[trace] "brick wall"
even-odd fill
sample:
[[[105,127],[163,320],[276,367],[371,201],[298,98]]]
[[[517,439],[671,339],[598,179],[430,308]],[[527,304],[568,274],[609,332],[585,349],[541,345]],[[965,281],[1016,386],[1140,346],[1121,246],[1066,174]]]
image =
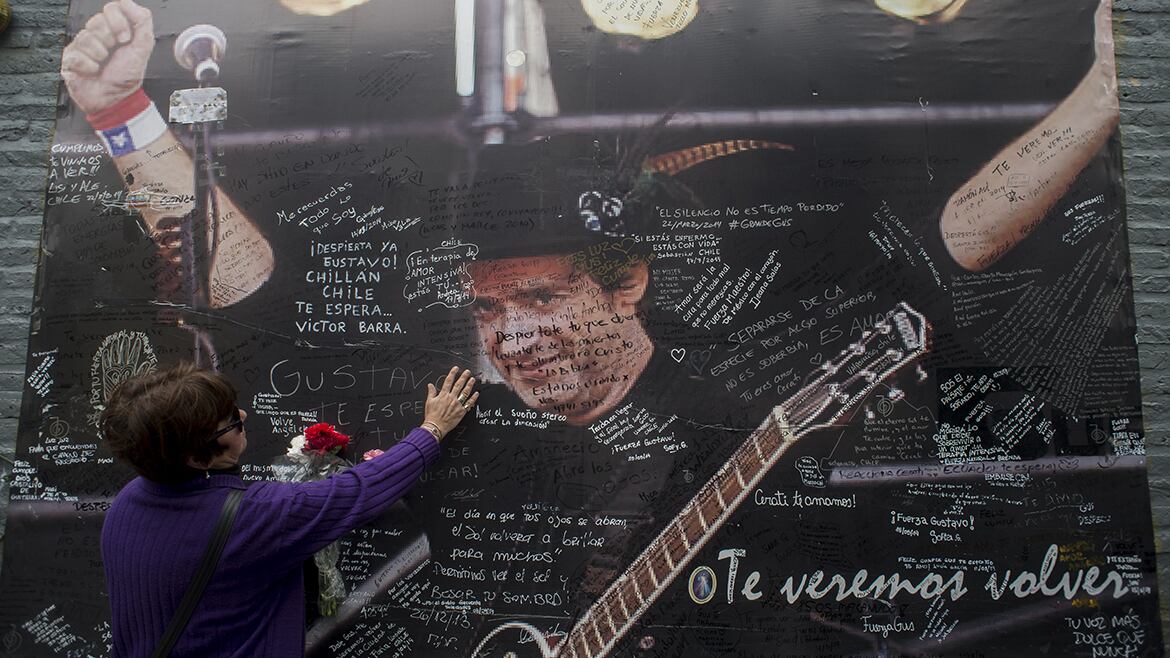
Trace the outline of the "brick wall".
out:
[[[49,148],[54,128],[60,56],[63,45],[68,0],[10,0],[13,12],[12,24],[0,37],[0,178],[4,192],[0,194],[0,474],[0,543],[2,547],[8,497],[7,484],[11,470],[23,385],[29,323],[47,178]]]
[[[1170,41],[1170,9],[1164,0],[1116,0],[1115,21],[1122,104],[1122,127],[1128,195],[1129,223],[1149,459],[1150,492],[1157,539],[1164,626],[1170,582],[1170,557],[1165,550],[1170,532],[1170,346],[1170,226],[1162,210],[1170,201]],[[0,197],[0,472],[4,475],[0,501],[0,546],[7,498],[6,482],[11,466],[25,367],[27,336],[54,113],[60,53],[63,45],[67,0],[12,0],[14,17],[11,27],[0,37],[0,175],[5,191]]]
[[[1167,609],[1170,592],[1170,555],[1166,550],[1170,535],[1170,341],[1170,220],[1165,211],[1170,198],[1170,18],[1170,6],[1163,0],[1115,0],[1114,17],[1121,97],[1122,130],[1135,304],[1138,321],[1138,341],[1142,378],[1144,416],[1149,458],[1148,469],[1157,554],[1164,642],[1170,638],[1170,616]]]

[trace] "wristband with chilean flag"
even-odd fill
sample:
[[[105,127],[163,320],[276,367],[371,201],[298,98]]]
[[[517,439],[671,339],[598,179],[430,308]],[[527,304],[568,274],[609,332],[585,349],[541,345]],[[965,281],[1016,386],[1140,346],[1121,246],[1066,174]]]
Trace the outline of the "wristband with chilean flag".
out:
[[[109,107],[87,116],[88,121],[111,155],[115,157],[122,156],[142,148],[159,138],[167,129],[167,124],[153,103],[140,87],[129,96]]]

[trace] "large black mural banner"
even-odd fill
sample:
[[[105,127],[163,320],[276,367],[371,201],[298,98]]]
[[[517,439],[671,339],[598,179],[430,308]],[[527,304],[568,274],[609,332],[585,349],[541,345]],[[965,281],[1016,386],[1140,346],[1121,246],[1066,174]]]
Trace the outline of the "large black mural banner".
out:
[[[421,420],[424,391],[458,363],[486,382],[474,414],[442,445],[443,459],[382,519],[344,538],[337,561],[345,592],[334,615],[311,614],[307,653],[317,657],[482,656],[1162,656],[1126,233],[1113,46],[1108,0],[786,0],[300,0],[151,2],[74,0],[54,146],[0,595],[0,656],[106,656],[110,637],[98,539],[103,510],[134,473],[114,460],[94,422],[112,388],[128,376],[185,360],[222,370],[239,386],[249,425],[244,480],[276,479],[292,438],[320,421],[352,436],[349,458],[392,445]],[[141,84],[139,119],[123,126],[104,113]],[[113,38],[74,37],[101,14]]]

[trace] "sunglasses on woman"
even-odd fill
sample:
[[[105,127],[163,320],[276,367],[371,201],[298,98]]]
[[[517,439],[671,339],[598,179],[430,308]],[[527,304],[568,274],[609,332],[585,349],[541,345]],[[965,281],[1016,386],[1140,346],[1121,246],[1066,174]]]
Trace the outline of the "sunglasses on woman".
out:
[[[244,426],[244,421],[241,415],[240,409],[236,405],[233,409],[231,422],[225,427],[212,434],[207,440],[208,443],[215,441],[219,438],[235,430],[242,430]]]

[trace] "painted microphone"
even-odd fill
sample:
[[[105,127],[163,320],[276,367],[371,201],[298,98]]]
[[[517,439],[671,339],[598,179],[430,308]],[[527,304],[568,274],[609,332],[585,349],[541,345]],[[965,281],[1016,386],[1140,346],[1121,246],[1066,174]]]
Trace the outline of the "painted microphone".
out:
[[[201,24],[189,27],[178,35],[174,45],[174,56],[179,65],[193,72],[195,79],[201,82],[208,82],[218,78],[220,71],[219,62],[226,53],[227,41],[223,31],[213,25]]]

